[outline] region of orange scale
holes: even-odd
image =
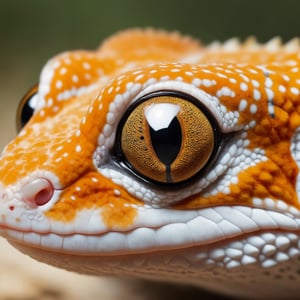
[[[272,89],[274,92],[274,96],[273,101],[274,105],[278,106],[283,107],[284,104],[286,100],[285,97],[286,97],[285,94],[284,94],[280,92],[278,86],[280,85],[274,85],[274,88]],[[278,92],[275,92],[276,91]]]
[[[274,112],[275,118],[272,123],[273,123],[273,127],[276,123],[276,126],[286,126],[284,125],[288,124],[290,116],[287,111],[284,110],[280,107],[276,106]]]
[[[271,184],[273,180],[273,176],[269,173],[264,171],[260,173],[259,176],[259,180],[264,183],[267,184]]]
[[[296,130],[300,125],[300,115],[296,112],[294,112],[290,115],[289,120],[289,126],[292,130]]]
[[[263,184],[257,183],[254,187],[254,194],[261,199],[264,199],[268,197],[269,196],[269,192],[267,186],[269,185],[265,185]]]

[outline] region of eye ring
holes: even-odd
[[[112,151],[113,161],[121,168],[132,174],[139,180],[149,184],[158,185],[162,187],[179,186],[188,184],[200,176],[204,174],[207,170],[217,158],[222,144],[222,134],[218,124],[215,118],[206,106],[197,99],[187,94],[175,91],[163,90],[145,95],[133,103],[127,110],[122,117],[117,128],[115,143]],[[136,125],[136,123],[145,123],[143,120],[148,117],[142,116],[141,109],[152,103],[153,99],[156,104],[163,102],[174,103],[175,108],[178,104],[181,110],[178,114],[174,112],[170,119],[168,130],[167,135],[158,135],[149,127],[156,125],[146,126],[150,128],[145,134],[140,135],[139,139],[134,138],[133,146],[128,145],[127,140],[131,141],[126,135],[131,135],[131,129],[138,134],[141,132],[141,125]],[[189,152],[183,156],[184,152],[185,142],[189,145],[194,141],[200,141],[199,136],[192,133],[187,132],[182,119],[184,115],[190,116],[191,111],[195,111],[197,116],[200,115],[201,120],[196,120],[196,125],[195,130],[201,127],[203,122],[206,124],[202,129],[209,127],[211,141],[207,144],[201,141],[199,146],[203,148],[204,152],[192,153],[190,161],[186,167],[184,163],[189,160]],[[173,143],[173,138],[180,142],[180,147],[171,150],[171,158],[165,158],[165,153],[170,151],[160,150],[160,146],[150,144],[151,152],[155,157],[159,156],[159,160],[165,168],[159,167],[157,162],[152,162],[150,157],[147,153],[147,147],[143,148],[137,146],[140,151],[129,153],[135,146],[145,139],[152,142],[164,143],[163,139],[168,139]],[[142,162],[136,164],[134,160],[140,158],[141,149],[146,151],[146,163]],[[136,110],[139,122],[129,120]],[[169,107],[165,106],[165,112],[171,115]],[[150,167],[150,172],[145,169],[153,163],[154,167]],[[193,161],[193,156],[196,160],[198,165],[194,166]],[[187,113],[181,105],[188,108]],[[192,137],[190,142],[186,136]],[[156,171],[160,172],[160,175],[156,175]],[[123,134],[125,126],[128,127]],[[146,123],[151,120],[148,118]],[[202,158],[203,155],[207,155],[206,157]],[[195,133],[193,128],[191,131]],[[189,106],[193,107],[190,110]],[[173,137],[169,138],[170,134]],[[171,99],[166,101],[164,99]]]
[[[34,96],[37,94],[38,90],[38,84],[36,84],[23,96],[18,106],[16,116],[16,124],[17,132],[20,132],[21,130],[31,118],[34,112],[34,106],[30,103]]]

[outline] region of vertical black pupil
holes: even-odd
[[[182,135],[180,123],[175,116],[171,122],[168,127],[156,131],[150,127],[150,135],[153,149],[158,157],[162,163],[166,165],[166,182],[172,182],[170,167],[172,163],[177,157],[181,147],[182,141]]]

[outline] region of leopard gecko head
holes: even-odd
[[[237,295],[262,296],[276,294],[288,287],[291,295],[299,289],[294,279],[299,278],[299,226],[300,222],[299,201],[299,135],[300,111],[299,47],[296,40],[281,46],[276,39],[263,46],[249,40],[240,46],[234,39],[222,45],[202,46],[192,39],[177,34],[151,30],[129,30],[116,35],[106,41],[95,51],[66,52],[51,59],[42,70],[38,85],[25,96],[18,113],[20,131],[17,137],[5,147],[0,160],[0,233],[22,251],[40,260],[68,269],[91,274],[111,274],[187,282]],[[274,285],[279,274],[282,280]]]

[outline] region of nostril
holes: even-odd
[[[51,198],[54,192],[54,188],[50,181],[44,178],[37,178],[31,182],[24,185],[21,191],[24,200],[37,206],[41,206],[47,204]]]
[[[36,194],[33,199],[36,205],[41,206],[46,204],[51,198],[53,194],[53,188],[49,186],[43,189],[36,193]]]

